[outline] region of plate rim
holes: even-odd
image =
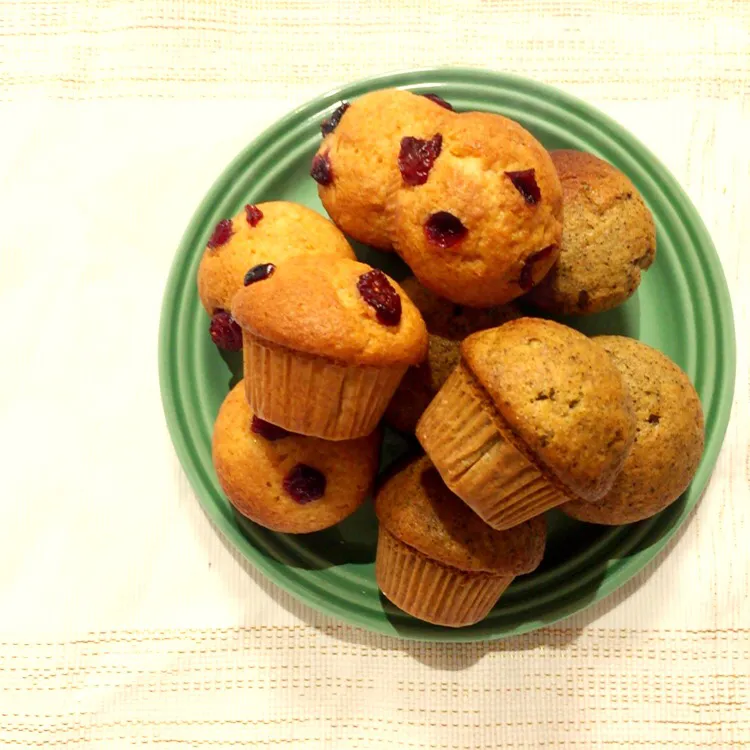
[[[221,171],[194,212],[182,236],[171,265],[162,300],[159,329],[158,365],[161,399],[170,436],[181,466],[205,513],[229,543],[247,560],[273,583],[302,603],[326,615],[378,634],[406,640],[462,642],[504,639],[551,625],[602,600],[622,586],[661,553],[674,535],[685,523],[707,488],[724,441],[731,412],[736,376],[736,338],[730,292],[718,253],[699,212],[673,175],[647,147],[615,120],[583,100],[547,84],[514,74],[480,68],[440,66],[419,68],[378,74],[337,87],[309,100],[275,121],[255,138]],[[575,599],[568,605],[558,606],[554,616],[543,622],[532,620],[508,632],[491,633],[452,629],[400,632],[392,626],[370,622],[309,590],[302,593],[272,567],[251,540],[211,502],[203,497],[204,481],[193,461],[186,437],[171,375],[170,345],[174,333],[168,324],[178,308],[182,266],[193,250],[191,240],[225,186],[233,183],[232,176],[246,161],[252,151],[261,151],[265,142],[313,117],[317,123],[322,112],[342,100],[379,88],[405,86],[416,89],[464,82],[501,85],[533,92],[575,108],[603,124],[628,145],[628,151],[637,150],[645,163],[657,170],[659,179],[667,184],[691,219],[690,231],[696,233],[700,260],[710,268],[712,300],[710,306],[715,315],[721,337],[718,347],[728,376],[718,380],[714,426],[707,438],[702,462],[711,465],[694,500],[684,506],[668,528],[659,531],[654,543],[621,562],[621,568],[607,575],[591,600],[583,604]]]

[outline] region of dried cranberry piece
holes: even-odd
[[[233,227],[230,219],[224,219],[219,221],[207,243],[209,249],[214,249],[225,244],[230,239],[233,234]]]
[[[424,231],[428,240],[434,244],[442,248],[449,248],[459,243],[466,237],[468,230],[458,218],[449,212],[443,211],[439,211],[430,216],[424,226]]]
[[[316,468],[298,462],[291,470],[283,480],[283,488],[297,503],[304,504],[320,498],[324,495],[326,487],[326,476]]]
[[[316,182],[324,186],[329,185],[333,180],[333,174],[328,153],[318,154],[313,158],[311,170],[310,174]]]
[[[426,183],[430,171],[442,148],[442,135],[438,133],[428,140],[421,139],[409,136],[402,138],[398,160],[398,164],[404,183],[411,186],[421,185]]]
[[[536,264],[548,258],[556,249],[556,245],[553,244],[531,254],[526,258],[520,274],[518,283],[522,290],[528,291],[534,286],[533,273],[533,269]]]
[[[325,119],[321,124],[321,132],[324,137],[333,132],[339,124],[342,117],[350,105],[348,102],[342,102],[332,114],[329,118]]]
[[[291,433],[283,428],[266,421],[254,415],[251,422],[251,431],[270,441],[275,441],[289,436]]]
[[[252,227],[256,226],[264,216],[262,211],[254,204],[249,204],[245,206],[246,217],[248,224]]]
[[[518,171],[506,171],[505,173],[510,179],[514,186],[522,196],[528,205],[536,205],[541,198],[541,193],[535,178],[535,169],[531,169]]]
[[[375,269],[360,276],[357,283],[357,288],[364,301],[375,310],[377,320],[385,326],[395,326],[400,322],[402,311],[401,298],[389,281],[388,277],[379,269]]]
[[[217,310],[214,314],[210,323],[209,332],[212,340],[217,347],[230,351],[239,351],[242,347],[242,332],[240,327],[227,311],[223,310]]]
[[[244,286],[248,286],[251,284],[269,277],[274,273],[276,266],[272,263],[266,263],[264,264],[259,264],[249,269],[244,277]]]
[[[454,110],[453,106],[437,94],[431,93],[421,95],[444,108],[451,111],[455,111]]]

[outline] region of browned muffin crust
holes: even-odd
[[[571,502],[561,506],[561,510],[576,519],[603,524],[624,524],[647,518],[659,512],[677,499],[688,486],[697,469],[704,448],[704,420],[700,400],[687,375],[662,353],[636,340],[618,336],[600,336],[593,340],[607,351],[620,371],[630,391],[636,417],[636,434],[634,444],[611,490],[596,503]]]
[[[656,239],[654,220],[642,197],[630,180],[620,171],[594,155],[578,151],[563,150],[550,152],[562,184],[564,219],[560,255],[552,269],[529,295],[529,299],[541,308],[560,314],[586,314],[610,309],[622,303],[634,293],[640,284],[642,271],[648,269],[655,259]]]
[[[543,556],[546,532],[546,526],[543,517],[538,517],[506,531],[497,531],[488,526],[445,486],[437,471],[425,455],[408,464],[389,478],[377,493],[375,503],[376,511],[381,524],[390,534],[433,560],[465,571],[484,572],[500,575],[517,575],[530,572],[538,566]]]
[[[394,428],[404,432],[414,432],[419,418],[460,360],[460,344],[467,336],[478,331],[498,326],[521,315],[519,309],[512,303],[503,306],[483,309],[461,306],[439,297],[425,287],[414,277],[409,277],[400,284],[422,315],[429,333],[429,347],[426,361],[409,369],[402,380],[387,409],[385,419]]]
[[[633,440],[635,425],[629,393],[619,372],[605,351],[581,333],[560,324],[535,318],[521,318],[494,329],[473,334],[462,343],[462,359],[488,395],[501,418],[524,448],[524,452],[544,473],[553,475],[572,495],[585,500],[596,500],[609,490],[627,455]]]

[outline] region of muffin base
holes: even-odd
[[[379,530],[376,560],[376,580],[381,591],[394,604],[412,616],[431,623],[451,627],[459,627],[471,625],[485,618],[501,595],[513,580],[514,576],[498,576],[487,573],[464,571],[440,564],[400,541],[381,526]]]
[[[292,432],[337,441],[366,436],[375,430],[394,392],[407,369],[406,365],[383,367],[348,366],[318,357],[263,343],[243,332],[243,352],[246,394],[251,410],[261,418]]]
[[[448,487],[465,502],[489,525],[498,530],[511,528],[571,499],[536,467],[511,441],[498,424],[499,420],[491,403],[463,364],[459,364],[420,419],[416,432],[417,437]]]

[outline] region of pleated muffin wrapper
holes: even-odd
[[[380,525],[376,558],[376,581],[381,591],[392,603],[414,617],[434,624],[451,627],[461,627],[471,625],[485,618],[515,577],[511,575],[495,575],[483,572],[464,571],[437,562],[397,539]]]
[[[259,417],[294,433],[318,437],[332,441],[353,439],[368,435],[375,430],[391,398],[407,369],[406,365],[379,367],[348,365],[269,344],[243,332],[243,350],[246,396],[252,411]]]
[[[462,362],[456,368],[423,414],[417,426],[416,435],[448,487],[466,503],[490,526],[499,530],[511,528],[573,498],[552,482],[511,442],[498,425],[500,419],[487,396]]]

